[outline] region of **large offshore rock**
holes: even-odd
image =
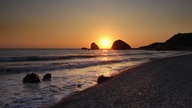
[[[97,44],[93,42],[92,44],[91,42],[91,49],[94,50],[98,50],[99,48]]]
[[[125,42],[121,40],[117,40],[113,43],[112,48],[114,50],[124,50],[131,49],[131,46]]]

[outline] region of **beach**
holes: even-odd
[[[0,0],[0,60],[0,108],[157,108],[180,108],[187,107],[192,108],[192,11],[192,0],[129,0],[10,0]]]
[[[97,84],[97,78],[102,75],[107,76],[114,76],[114,80],[116,76],[113,75],[120,73],[120,71],[126,70],[131,68],[136,67],[141,64],[160,59],[189,54],[192,52],[188,51],[158,51],[136,50],[92,50],[70,49],[5,49],[0,51],[0,83],[0,96],[0,107],[19,108],[23,108],[28,107],[37,108],[51,105],[56,103],[62,99],[62,98],[70,96],[72,94],[86,90],[91,88]],[[32,73],[39,75],[40,81],[39,83],[23,83],[23,79],[26,75]],[[45,74],[50,73],[52,77],[51,81],[46,81],[42,80]]]
[[[98,84],[90,88],[80,92],[74,94],[64,98],[56,104],[49,106],[51,108],[128,108],[160,108],[158,107],[165,108],[187,108],[192,107],[192,53],[187,55],[179,56],[160,59],[145,63],[127,70],[121,71],[110,80],[101,84]]]

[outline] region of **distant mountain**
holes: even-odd
[[[124,50],[131,49],[131,46],[125,42],[121,40],[116,40],[113,44],[111,49],[116,50]]]
[[[160,43],[162,42],[160,42],[154,43],[147,46],[140,47],[139,49],[150,50],[192,50],[192,33],[179,33],[173,36],[165,42]]]

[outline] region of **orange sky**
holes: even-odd
[[[41,1],[35,0],[31,1],[25,0],[10,1],[2,0],[0,3],[0,13],[1,11],[0,20],[0,48],[73,48],[90,47],[91,42],[95,42],[99,44],[101,38],[106,37],[113,41],[117,39],[122,39],[133,47],[137,47],[150,44],[153,42],[161,41],[165,41],[173,35],[179,32],[191,32],[192,24],[192,14],[191,9],[192,1],[188,0],[160,0],[104,0],[66,0],[62,1],[42,0]]]

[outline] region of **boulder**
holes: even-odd
[[[40,78],[38,74],[32,73],[31,74],[27,74],[23,79],[23,83],[39,83],[40,82]]]
[[[80,84],[78,84],[77,87],[80,88],[83,86]]]
[[[106,77],[102,75],[98,77],[97,82],[99,84],[100,84],[109,80],[110,79],[112,78],[110,77]]]
[[[94,50],[98,50],[99,48],[97,44],[93,42],[92,44],[91,42],[91,49]]]
[[[125,42],[121,40],[116,40],[113,44],[111,49],[116,50],[124,50],[131,49],[131,46]]]
[[[51,81],[52,78],[51,73],[46,73],[48,74],[45,74],[42,80],[45,81]]]

